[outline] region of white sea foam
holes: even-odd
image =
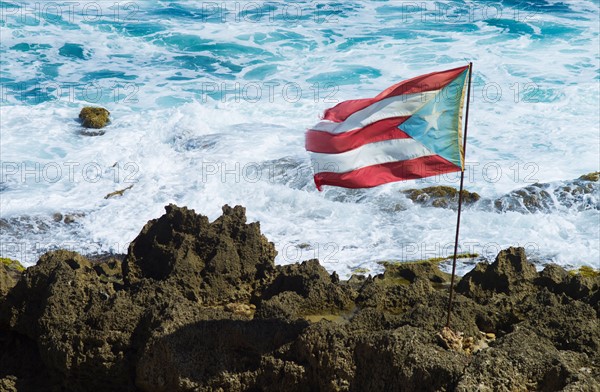
[[[346,2],[341,10],[331,6],[315,17],[313,2],[298,3],[305,18],[281,19],[282,2],[273,20],[226,16],[226,24],[200,18],[201,5],[196,2],[144,2],[131,20],[115,23],[107,13],[100,22],[87,22],[81,14],[62,22],[22,23],[13,15],[4,14],[1,38],[3,95],[1,115],[2,188],[0,205],[3,219],[22,219],[20,230],[2,230],[3,253],[34,264],[39,250],[67,244],[84,252],[123,252],[147,220],[158,217],[167,203],[186,205],[215,219],[224,203],[245,205],[250,220],[259,220],[264,233],[279,246],[278,264],[319,257],[328,269],[346,277],[357,266],[379,272],[377,261],[418,259],[449,254],[454,237],[455,211],[414,206],[398,190],[434,184],[458,184],[454,175],[382,186],[371,190],[314,189],[304,142],[304,130],[314,124],[323,110],[341,100],[372,96],[401,79],[474,62],[474,85],[469,128],[467,188],[491,199],[534,182],[568,180],[599,169],[598,2],[543,3],[543,11],[514,17],[514,8],[504,7],[501,20],[478,17],[483,2],[445,3],[456,12],[472,9],[475,20],[463,24],[431,19],[434,11],[408,13],[398,3],[374,1]],[[545,213],[502,213],[473,209],[464,211],[461,232],[462,249],[490,256],[508,245],[526,245],[529,255],[542,263],[553,261],[567,266],[598,265],[600,258],[599,210],[579,211],[575,208]],[[103,136],[82,136],[76,118],[79,108],[93,99],[99,87],[102,95],[98,103],[110,110],[113,121]],[[24,102],[14,86],[19,82],[55,96],[52,84],[61,88],[61,98],[46,101],[33,95]],[[83,58],[61,56],[58,51],[67,43],[82,44]],[[156,15],[170,4],[194,13],[196,17]],[[54,223],[52,213],[77,214],[75,224]],[[104,199],[105,194],[134,184],[122,197]],[[25,52],[13,48],[24,43],[39,45]],[[41,224],[36,232],[27,229],[33,221]],[[217,93],[227,88],[225,100]]]

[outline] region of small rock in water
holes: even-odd
[[[72,215],[66,215],[64,218],[64,223],[69,224],[74,223],[75,221],[75,217]]]
[[[584,175],[581,176],[577,179],[585,181],[598,182],[600,179],[600,172],[594,172]]]
[[[104,108],[98,107],[84,107],[79,114],[79,118],[81,121],[83,126],[86,128],[100,129],[106,126],[110,120],[109,119],[110,112]]]
[[[440,208],[457,208],[459,191],[456,188],[447,186],[433,186],[421,189],[409,189],[402,192],[410,199],[414,202],[422,205]],[[462,193],[463,199],[462,201],[465,206],[476,202],[480,199],[480,195],[474,192],[463,190]]]

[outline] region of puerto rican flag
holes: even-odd
[[[306,150],[310,152],[314,171],[314,181],[319,190],[325,185],[353,188],[369,188],[390,182],[415,179],[464,170],[464,156],[462,140],[462,115],[468,78],[469,65],[457,68],[423,75],[393,85],[373,98],[344,101],[324,112],[323,119],[306,132]]]

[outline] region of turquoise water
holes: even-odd
[[[392,84],[415,75],[474,63],[467,188],[492,198],[535,182],[564,181],[599,169],[599,1],[450,1],[431,3],[371,0],[336,2],[303,1],[235,2],[165,1],[129,2],[0,2],[1,175],[1,216],[13,224],[1,234],[4,252],[32,264],[42,250],[64,246],[87,252],[122,252],[147,220],[159,216],[165,203],[185,204],[215,219],[224,203],[247,205],[250,220],[260,220],[264,232],[280,248],[280,264],[320,256],[328,268],[346,276],[356,266],[378,270],[377,260],[431,257],[447,253],[445,245],[453,240],[454,211],[417,207],[401,195],[398,190],[435,184],[457,184],[454,176],[386,185],[372,190],[350,191],[330,188],[319,194],[314,188],[303,138],[305,129],[317,121],[323,110],[343,100],[372,96]],[[536,214],[504,213],[476,209],[465,211],[461,240],[483,255],[509,245],[527,245],[529,254],[541,262],[553,261],[572,266],[599,261],[598,210],[567,209]],[[105,106],[111,113],[113,121],[102,136],[83,135],[76,119],[80,107],[91,104]],[[70,225],[53,221],[53,213],[76,214],[76,223]],[[134,183],[122,198],[104,199],[106,194]]]

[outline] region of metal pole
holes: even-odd
[[[464,177],[464,164],[460,175],[461,176],[458,201],[458,207],[456,231],[452,269],[451,281],[450,285],[448,306],[446,327],[450,327],[451,312],[452,308],[454,286],[456,266],[458,243],[460,223]],[[470,62],[469,67],[468,88],[464,131],[463,140],[463,160],[466,160],[467,130],[468,126],[469,108],[471,88],[472,62]]]

